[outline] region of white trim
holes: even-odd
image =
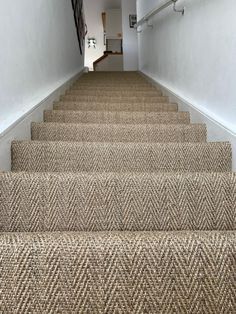
[[[184,102],[184,103],[200,113],[213,122],[219,126],[223,128],[228,132],[232,134],[230,135],[236,136],[236,132],[229,128],[219,121],[213,118],[207,113],[199,108],[198,106],[194,105],[181,96],[177,94],[173,91],[168,88],[158,81],[154,79],[145,73],[144,72],[140,72],[143,76],[151,82],[159,87],[165,92],[171,96],[177,98],[179,101]]]
[[[181,96],[177,94],[161,83],[154,79],[144,72],[140,72],[144,77],[154,85],[161,89],[164,95],[169,97],[170,101],[178,104],[180,111],[186,111],[190,112],[191,118],[191,122],[196,123],[204,123],[207,125],[208,135],[208,141],[229,141],[232,146],[232,167],[233,171],[236,171],[236,133],[215,119],[205,112],[201,110],[196,106],[192,104]]]
[[[11,168],[11,142],[14,140],[30,140],[31,136],[31,131],[30,127],[32,121],[38,122],[43,121],[43,114],[44,110],[52,109],[54,101],[58,100],[61,95],[81,76],[85,69],[73,75],[59,86],[46,97],[38,103],[31,109],[25,113],[19,118],[0,134],[0,171],[9,171]]]
[[[55,94],[59,94],[57,93],[63,94],[64,90],[66,90],[68,86],[69,86],[81,76],[84,71],[84,69],[78,73],[74,74],[73,76],[66,80],[55,89],[48,95],[38,103],[31,108],[31,109],[26,112],[19,118],[15,121],[8,127],[0,133],[0,139],[13,129],[16,125],[20,123],[29,115],[40,107],[46,102],[53,97],[54,98],[55,97],[54,101],[55,100],[56,100]],[[63,89],[63,93],[62,91]]]

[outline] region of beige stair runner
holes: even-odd
[[[134,111],[130,112],[116,111],[84,111],[54,110],[49,110],[44,112],[44,121],[47,122],[70,123],[79,123],[112,124],[137,124],[135,125],[144,124],[190,124],[190,116],[188,112],[140,112]]]
[[[31,128],[32,140],[12,142],[12,172],[0,173],[0,313],[30,313],[129,314],[154,314],[163,313],[194,314],[207,313],[211,314],[236,313],[236,175],[232,171],[232,155],[230,142],[208,143],[205,124],[191,124],[189,113],[178,111],[178,106],[162,95],[161,91],[136,72],[96,72],[85,74],[53,105],[53,109],[44,112],[44,122],[38,123],[33,122]]]

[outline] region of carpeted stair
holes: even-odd
[[[118,142],[114,143],[85,142],[31,141],[16,141],[12,143],[12,167],[13,171],[27,171],[46,172],[44,171],[62,172],[69,171],[76,172],[80,171],[105,172],[155,172],[161,171],[166,172],[192,172],[196,171],[219,172],[228,172],[231,168],[231,146],[227,143],[143,143],[122,143]]]
[[[51,231],[97,231],[118,230],[137,231],[146,230],[167,231],[190,230],[234,230],[236,226],[235,206],[236,202],[236,174],[214,173],[168,174],[160,173],[153,174],[111,173],[26,173],[8,173],[0,176],[1,202],[1,218],[0,227],[2,231],[34,232]],[[8,200],[12,200],[14,205]]]
[[[206,129],[204,125],[199,124],[179,125],[180,124],[172,125],[139,125],[131,124],[133,125],[113,124],[90,124],[50,123],[32,123],[32,140],[49,141],[71,141],[86,142],[152,142],[150,143],[159,142],[202,142],[206,141]]]
[[[111,111],[120,112],[118,111],[126,112],[130,112],[139,111],[147,113],[154,112],[177,112],[178,108],[176,104],[168,103],[156,103],[155,101],[149,102],[144,100],[140,101],[140,98],[135,99],[137,100],[127,98],[119,99],[112,99],[114,98],[109,99],[101,100],[101,98],[95,99],[89,99],[81,101],[62,101],[54,103],[54,110],[63,110],[70,111],[68,110],[91,111]]]
[[[156,96],[152,95],[148,96],[144,96],[136,95],[137,96],[129,95],[131,96],[127,95],[121,96],[123,95],[117,95],[113,96],[113,93],[109,95],[101,95],[101,94],[97,96],[93,95],[64,95],[59,98],[63,101],[84,103],[85,102],[97,102],[97,100],[99,96],[99,100],[98,102],[107,103],[136,104],[140,105],[145,104],[152,104],[159,103],[164,104],[168,102],[168,97],[162,96]]]
[[[83,75],[54,106],[53,110],[44,112],[44,123],[31,123],[32,141],[13,141],[12,146],[12,172],[0,173],[0,313],[33,313],[144,314],[172,313],[195,314],[208,313],[213,314],[236,313],[236,174],[232,172],[232,155],[230,142],[207,143],[206,127],[202,124],[191,124],[189,113],[179,112],[177,104],[173,104],[155,87],[136,72],[96,72]]]
[[[92,124],[90,123],[101,124],[134,124],[138,125],[143,124],[190,124],[190,116],[188,112],[139,112],[135,111],[131,112],[117,111],[85,111],[53,110],[49,110],[44,112],[44,121],[47,122],[70,123],[85,123]]]

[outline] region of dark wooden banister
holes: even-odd
[[[85,22],[84,15],[83,4],[83,0],[71,0],[74,17],[75,24],[78,40],[80,52],[81,56],[83,53],[83,46],[86,34],[87,34],[87,26]]]

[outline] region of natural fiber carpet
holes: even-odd
[[[1,278],[1,284],[4,289],[0,296],[2,313],[97,313],[133,313],[137,314],[150,313],[184,313],[199,314],[234,313],[236,308],[235,281],[236,266],[235,262],[236,248],[236,241],[235,232],[182,232],[178,233],[166,232],[145,232],[129,233],[125,232],[87,233],[66,233],[0,234]]]
[[[0,188],[4,196],[1,200],[1,219],[0,230],[5,232],[14,231],[36,232],[47,231],[92,231],[123,230],[136,231],[147,230],[163,231],[194,230],[233,230],[236,226],[236,217],[235,213],[236,199],[235,189],[236,183],[236,174],[215,173],[209,174],[204,173],[192,174],[143,174],[91,173],[15,173],[0,176]],[[9,201],[14,202],[14,208]]]
[[[131,112],[117,111],[80,111],[58,110],[49,110],[44,112],[44,122],[72,123],[84,123],[93,124],[91,123],[99,124],[137,124],[135,125],[144,124],[190,124],[190,117],[189,113],[185,112],[139,112],[135,111]]]
[[[31,123],[32,140],[12,142],[12,172],[0,174],[0,313],[13,314],[76,314],[203,314],[236,314],[236,175],[231,171],[232,155],[230,142],[207,143],[207,132],[205,124],[191,124],[189,113],[178,111],[178,105],[171,102],[159,89],[135,72],[96,72],[83,75],[53,106],[53,110],[45,111],[43,123]]]
[[[137,89],[135,92],[136,97],[138,96],[147,98],[148,97],[152,97],[156,96],[157,97],[161,97],[162,95],[161,91],[157,90],[144,90],[144,91]],[[121,90],[113,90],[112,95],[113,98],[120,97],[134,97],[134,91],[120,89]],[[89,96],[96,96],[94,97],[101,96],[105,96],[110,97],[111,95],[110,90],[104,90],[98,89],[96,90],[89,90]],[[88,95],[88,91],[84,89],[79,90],[73,89],[66,92],[66,95],[75,95],[79,97],[80,96],[84,96]]]
[[[148,96],[140,96],[142,95],[133,96],[123,95],[125,96],[119,95],[113,96],[113,94],[109,94],[111,95],[98,95],[98,96],[92,95],[67,95],[61,96],[61,100],[63,101],[76,102],[96,102],[99,96],[99,102],[103,102],[112,103],[112,102],[117,103],[121,102],[126,103],[136,104],[143,103],[164,103],[168,102],[168,97],[162,96],[156,96],[152,95]]]
[[[13,171],[56,172],[63,172],[67,171],[76,172],[80,171],[109,172],[156,172],[160,171],[167,172],[176,172],[181,171],[185,172],[204,171],[210,172],[214,171],[219,172],[226,172],[231,170],[231,146],[227,143],[116,143],[60,142],[56,141],[52,142],[44,141],[16,141],[12,143],[12,167]]]
[[[51,141],[67,141],[90,142],[152,142],[150,143],[159,142],[206,142],[206,129],[205,125],[198,124],[180,125],[139,125],[107,124],[83,124],[39,123],[33,123],[31,128],[32,136],[32,140]]]
[[[177,112],[178,108],[177,104],[149,102],[144,100],[138,102],[132,99],[131,100],[122,98],[124,99],[114,99],[102,101],[100,100],[93,99],[93,101],[86,100],[75,102],[71,101],[67,101],[57,102],[53,105],[55,110],[70,110],[91,111],[113,111],[117,112],[121,111],[130,112],[136,111],[147,112]]]

